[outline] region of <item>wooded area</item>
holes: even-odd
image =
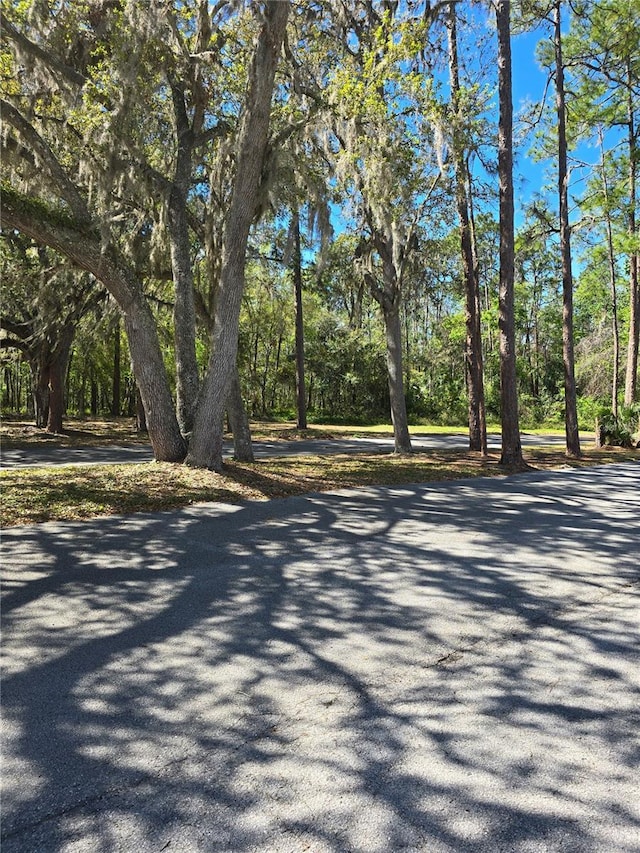
[[[148,429],[156,459],[221,470],[224,414],[233,429],[237,458],[251,459],[249,417],[294,416],[302,429],[308,418],[361,422],[392,416],[396,453],[410,453],[409,422],[469,423],[470,449],[485,453],[487,421],[502,423],[504,463],[521,463],[521,427],[564,422],[569,456],[580,456],[578,429],[604,423],[609,440],[624,442],[638,426],[639,248],[637,181],[640,95],[639,0],[536,0],[433,3],[414,0],[274,0],[240,3],[230,0],[2,0],[0,69],[2,96],[1,348],[3,412],[30,412],[41,427],[60,432],[66,412],[130,414]],[[549,76],[544,98],[538,103],[513,103],[513,44],[534,32],[537,61]],[[544,166],[540,186],[524,185],[523,161],[528,151]]]

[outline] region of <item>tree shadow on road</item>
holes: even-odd
[[[15,529],[5,532],[5,552],[13,558],[4,586],[4,853],[131,850],[322,851],[630,851],[637,849],[638,683],[637,555],[639,467],[627,467],[318,495],[227,508],[201,506],[167,514]]]

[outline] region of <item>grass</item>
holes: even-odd
[[[55,520],[73,520],[105,515],[165,510],[205,501],[240,503],[250,500],[267,500],[311,492],[372,485],[395,485],[505,474],[495,453],[486,458],[464,451],[434,451],[417,452],[408,457],[389,454],[370,454],[271,458],[249,464],[233,462],[226,463],[224,474],[164,463],[11,469],[0,472],[0,523],[3,527]],[[640,458],[637,450],[587,448],[581,460],[568,460],[558,448],[540,447],[525,450],[524,457],[530,468],[539,470],[566,467],[581,467]]]
[[[27,448],[33,446],[58,446],[69,447],[98,446],[122,442],[131,443],[148,444],[148,436],[136,432],[134,419],[128,418],[98,419],[70,419],[65,422],[65,428],[62,433],[50,434],[43,429],[35,427],[31,421],[16,417],[4,417],[0,426],[0,437],[3,448]]]
[[[32,422],[19,418],[6,418],[0,425],[0,437],[3,447],[8,449],[17,448],[23,449],[35,446],[52,446],[65,447],[102,446],[117,443],[149,444],[148,436],[136,432],[134,419],[130,418],[89,419],[67,419],[63,433],[51,434],[40,428],[35,427]],[[336,438],[375,433],[381,434],[393,432],[391,426],[383,425],[368,427],[356,427],[328,425],[314,425],[304,430],[299,430],[289,422],[276,422],[256,421],[251,423],[252,435],[255,440],[283,441],[304,438]],[[450,433],[458,428],[449,428]]]
[[[131,418],[71,419],[66,420],[63,433],[49,434],[42,429],[36,428],[33,423],[22,418],[4,418],[0,426],[0,438],[4,448],[26,448],[39,445],[72,447],[101,446],[119,442],[148,444],[148,437],[135,432],[135,421]],[[328,439],[364,437],[375,435],[392,435],[392,426],[388,424],[359,425],[313,424],[304,430],[299,430],[290,422],[253,421],[251,427],[254,440],[284,441],[305,438],[315,438]],[[431,434],[466,434],[469,427],[457,425],[410,425],[409,430],[412,435]],[[539,429],[525,430],[533,434],[563,434],[563,429]],[[489,432],[500,433],[500,427],[497,423],[488,426]]]

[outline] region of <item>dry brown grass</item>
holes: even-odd
[[[0,523],[4,526],[35,523],[52,520],[84,519],[100,515],[164,510],[204,501],[236,503],[252,500],[266,500],[311,492],[372,485],[393,485],[511,474],[499,465],[499,455],[491,454],[486,458],[464,451],[434,451],[417,452],[409,456],[385,454],[280,457],[248,463],[228,462],[223,474],[163,463],[55,467],[5,470],[0,473]],[[541,447],[526,450],[524,455],[530,470],[588,466],[628,460],[640,461],[640,452],[631,450],[586,448],[582,460],[570,460],[557,448]]]

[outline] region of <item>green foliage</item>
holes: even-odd
[[[596,419],[603,411],[607,411],[606,405],[604,405],[602,400],[584,395],[579,395],[577,399],[577,404],[578,420],[580,429],[591,431],[595,430]]]
[[[617,417],[607,407],[600,407],[597,416],[597,423],[600,435],[600,440],[603,445],[607,445],[623,447],[633,447],[640,439],[640,404],[620,407]]]
[[[316,418],[324,418],[338,422],[368,423],[388,416],[389,407],[383,342],[379,338],[363,339],[362,335],[329,315],[320,317],[318,326],[308,331],[306,355],[309,374],[307,381],[313,393],[311,410]]]
[[[459,240],[449,179],[451,138],[457,131],[471,159],[490,173],[496,139],[492,112],[493,62],[480,62],[483,38],[462,22],[471,5],[459,3],[462,87],[456,112],[442,83],[444,27],[412,13],[410,4],[295,4],[274,98],[270,149],[254,243],[279,261],[249,261],[240,328],[239,360],[244,392],[253,415],[295,411],[293,288],[287,268],[287,221],[293,204],[328,222],[330,212],[339,233],[321,248],[310,233],[304,250],[307,389],[312,417],[365,421],[387,416],[388,404],[384,338],[377,304],[364,286],[362,244],[372,244],[374,230],[392,238],[396,264],[402,254],[402,318],[407,407],[411,418],[462,424],[467,418]],[[166,200],[178,149],[171,84],[181,92],[189,118],[200,121],[188,202],[198,294],[210,315],[222,253],[221,236],[235,163],[235,136],[257,22],[248,4],[210,5],[192,1],[161,4],[70,2],[45,3],[24,0],[3,3],[3,10],[26,35],[83,78],[82,86],[65,79],[40,59],[19,55],[8,38],[0,49],[0,79],[4,96],[30,120],[100,224],[100,240],[112,240],[132,261],[153,307],[168,373],[174,382],[173,297],[166,227]],[[640,238],[629,232],[629,170],[635,155],[622,146],[629,107],[638,126],[637,0],[576,3],[566,33],[569,122],[573,142],[594,142],[600,128],[604,133],[604,167],[582,184],[573,237],[579,252],[574,303],[580,424],[593,426],[599,401],[608,399],[613,377],[611,296],[603,227],[608,216],[613,226],[621,339],[625,345],[629,326],[628,262]],[[542,201],[525,213],[516,251],[517,365],[523,426],[558,422],[562,416],[562,356],[559,253],[553,214]],[[77,226],[50,172],[17,131],[7,126],[2,166],[4,203],[55,226]],[[499,369],[497,299],[498,229],[494,218],[495,186],[472,187],[482,293],[486,399],[489,417],[499,418]],[[70,410],[106,409],[113,380],[113,315],[97,312],[80,323],[69,373],[68,394]],[[17,304],[23,277],[40,276],[44,265],[33,251],[24,267],[15,258],[3,263],[5,304]],[[204,319],[197,343],[198,366],[203,373],[208,360],[210,331]],[[124,337],[121,362],[127,407],[134,394]],[[380,280],[384,261],[375,246],[366,262]],[[65,313],[42,293],[39,306],[49,315]],[[545,4],[530,4],[525,26],[546,10]],[[539,127],[548,144],[553,132],[545,122]]]
[[[87,231],[86,224],[79,222],[72,216],[67,208],[59,204],[53,203],[34,194],[29,194],[18,191],[8,180],[1,180],[0,185],[0,190],[3,206],[7,209],[15,211],[19,215],[23,215],[42,223],[64,228],[69,228],[96,236],[94,232]]]

